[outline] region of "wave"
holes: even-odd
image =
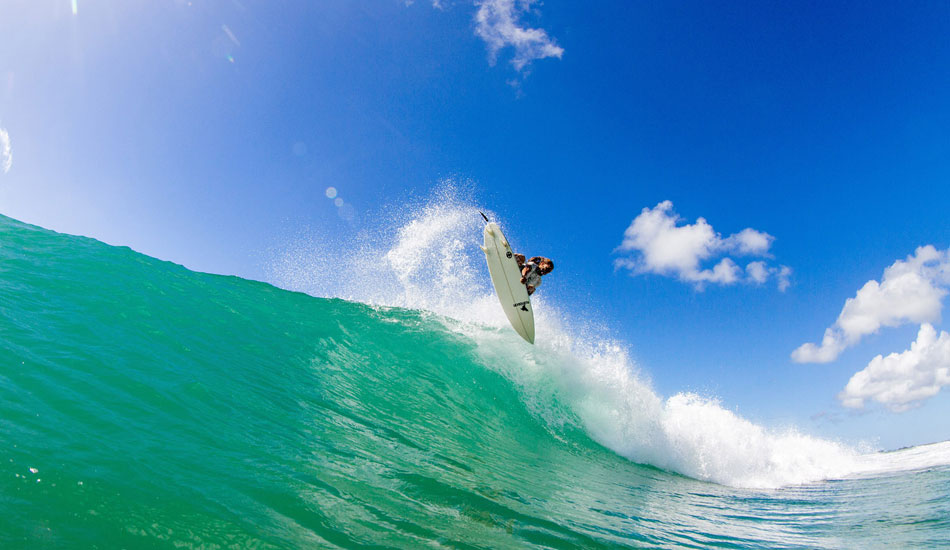
[[[658,396],[623,346],[598,325],[574,325],[554,293],[539,299],[540,344],[530,347],[508,328],[465,230],[472,203],[443,201],[414,209],[389,231],[361,235],[362,256],[339,255],[326,273],[312,269],[311,245],[276,260],[272,275],[285,268],[301,284],[348,291],[349,300],[290,292],[265,283],[201,273],[90,239],[53,233],[0,216],[0,474],[0,548],[172,545],[195,548],[222,545],[257,548],[368,547],[548,548],[693,547],[839,548],[843,539],[867,546],[886,540],[899,547],[930,547],[946,538],[946,467],[904,476],[892,472],[948,464],[949,443],[885,453],[862,453],[834,442],[755,425],[706,396]],[[443,268],[439,261],[468,263],[469,271],[445,269],[446,287],[433,288],[426,270]],[[368,276],[346,271],[357,259],[377,266]],[[829,483],[806,483],[844,475],[860,479]],[[780,491],[746,490],[800,484]]]
[[[176,345],[196,351],[207,360],[202,368],[219,369],[217,361],[243,346],[255,351],[277,346],[268,342],[304,339],[302,309],[324,319],[338,317],[368,345],[378,327],[409,322],[399,311],[414,312],[440,346],[448,334],[466,344],[451,343],[452,355],[470,356],[483,371],[499,375],[514,390],[518,403],[555,440],[581,445],[586,437],[629,461],[732,487],[770,488],[852,476],[874,475],[950,464],[950,443],[879,454],[803,433],[795,428],[777,429],[753,423],[727,408],[717,398],[687,392],[661,397],[626,347],[605,325],[573,320],[571,305],[546,292],[535,295],[539,343],[527,346],[510,328],[491,289],[478,243],[481,227],[477,202],[448,186],[427,202],[395,208],[375,227],[342,241],[311,235],[296,239],[272,258],[266,276],[276,286],[331,300],[330,304],[241,279],[202,274],[89,239],[61,235],[2,218],[2,252],[6,271],[0,277],[0,290],[14,307],[4,311],[9,356],[33,357],[43,365],[57,364],[45,355],[69,357],[116,346],[115,342],[136,342],[138,347],[117,355],[119,362],[133,363],[152,346]],[[377,347],[358,348],[352,339],[338,342],[341,361],[380,353]],[[286,370],[275,357],[260,358],[236,356],[235,363]],[[52,321],[76,329],[54,343]],[[172,356],[198,370],[194,357],[176,348]],[[364,364],[349,364],[354,373],[370,378],[374,375]],[[340,307],[339,300],[370,305],[369,310]],[[248,332],[237,335],[229,319],[239,319]],[[364,327],[370,318],[384,319],[386,324]],[[253,347],[245,342],[249,333],[260,339]],[[151,312],[156,308],[169,313],[163,317]],[[392,384],[412,384],[411,380],[393,380]],[[481,407],[461,402],[460,409]],[[200,325],[191,320],[213,318]],[[240,314],[239,304],[251,309]]]

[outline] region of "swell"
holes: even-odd
[[[583,335],[553,321],[554,304],[542,320],[549,337],[533,348],[494,320],[470,322],[426,311],[319,298],[237,278],[202,274],[89,239],[58,234],[0,217],[0,542],[1,547],[347,547],[565,548],[754,546],[835,548],[835,525],[866,525],[866,502],[852,506],[831,484],[778,493],[746,491],[697,481],[635,462],[643,462],[702,479],[731,480],[737,485],[827,477],[829,450],[809,438],[786,440],[699,397],[660,398],[644,383],[620,346]],[[946,516],[945,500],[922,506],[907,495],[923,522]],[[426,296],[411,267],[397,296],[418,300]],[[927,468],[949,446],[916,450],[915,467]],[[426,234],[426,246],[400,240],[391,251],[443,246],[444,236]],[[903,531],[898,545],[931,540],[927,530]],[[928,488],[946,486],[946,467],[926,473]],[[901,483],[884,480],[869,487],[891,496]],[[884,458],[877,472],[891,469],[910,454]],[[460,295],[475,314],[484,296]],[[417,240],[424,223],[399,238]],[[872,496],[878,511],[888,498]],[[728,452],[744,444],[745,454]]]

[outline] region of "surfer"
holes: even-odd
[[[524,255],[516,253],[515,258],[521,271],[521,277],[520,282],[526,286],[529,296],[533,294],[536,289],[541,283],[541,277],[549,273],[553,270],[553,261],[549,258],[537,256],[526,260]]]

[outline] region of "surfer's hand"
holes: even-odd
[[[526,283],[526,279],[523,275],[520,280],[521,285]]]

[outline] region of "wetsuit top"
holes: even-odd
[[[528,261],[523,265],[530,270],[525,277],[525,284],[537,288],[541,283],[541,276],[538,265],[534,262]]]

